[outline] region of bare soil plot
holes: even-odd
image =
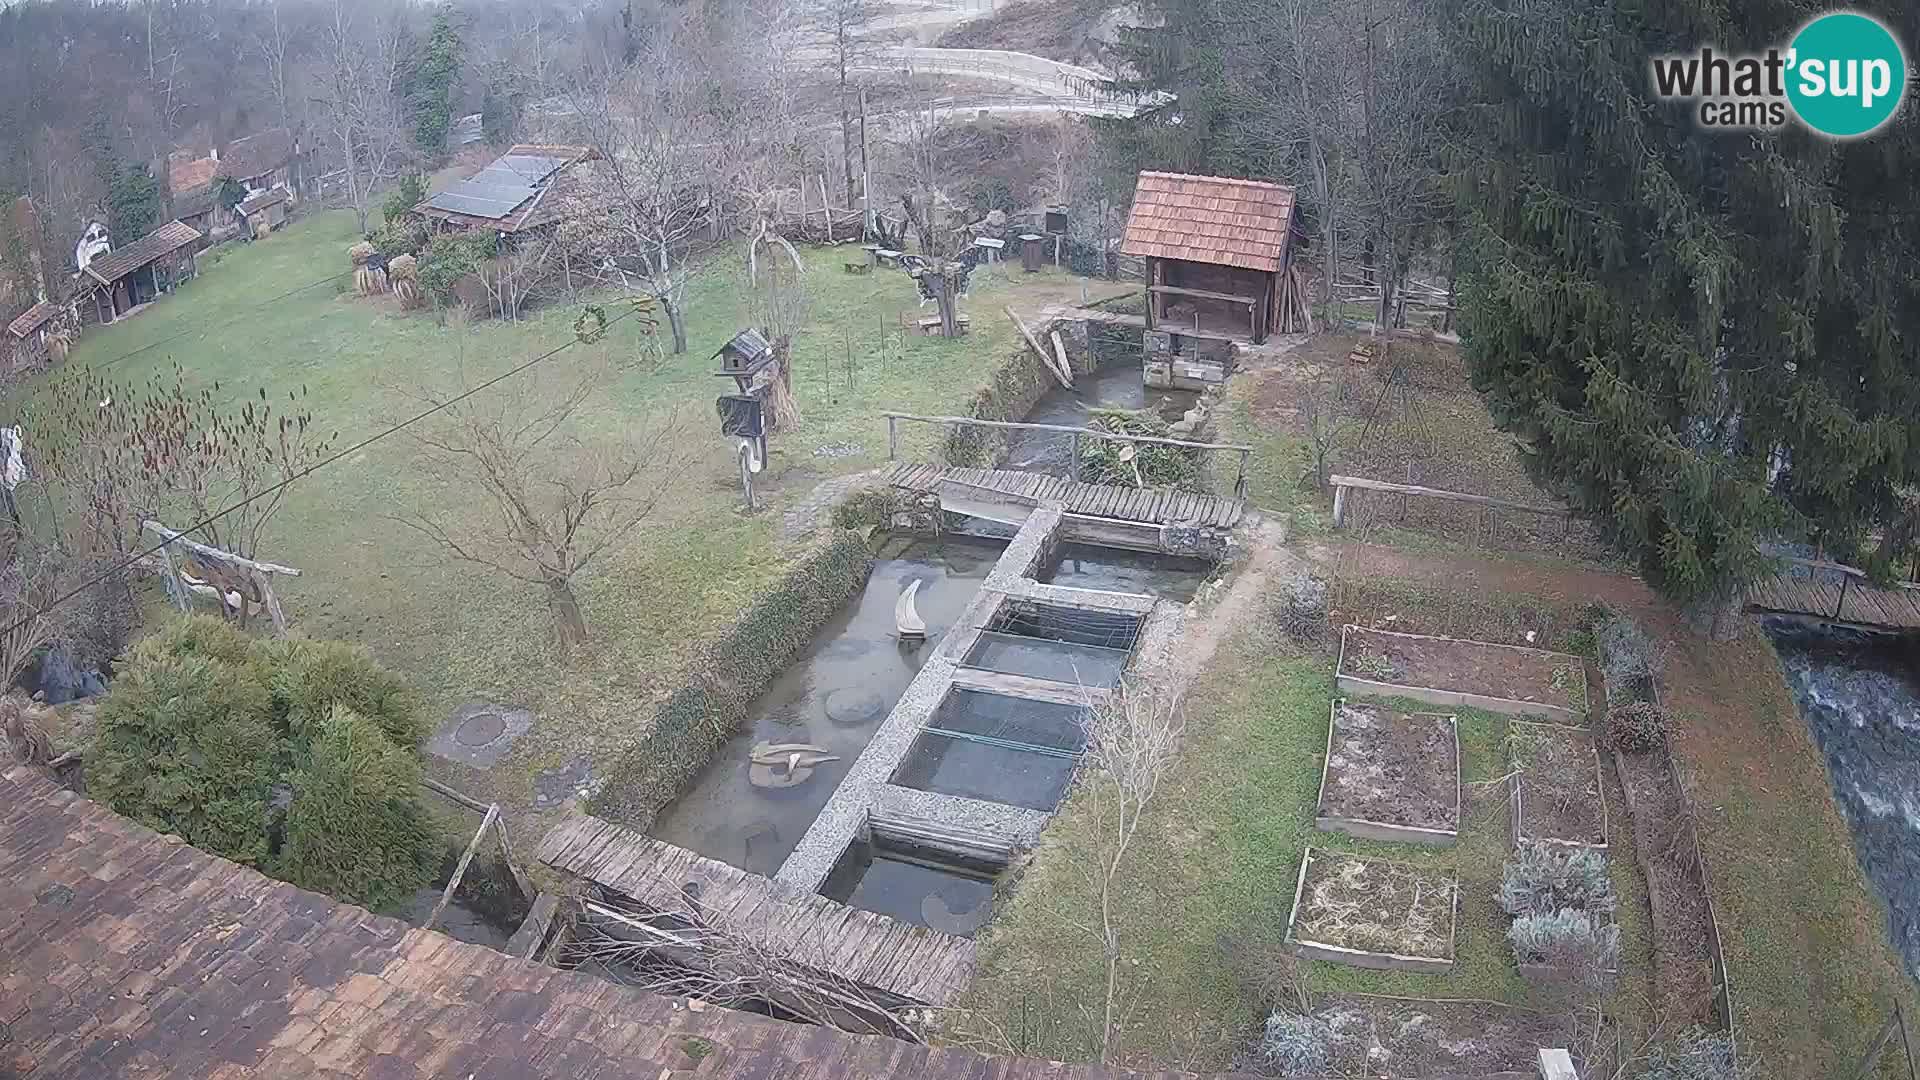
[[[1603,848],[1607,846],[1608,816],[1602,787],[1599,756],[1592,735],[1585,729],[1517,722],[1510,723],[1508,737],[1509,753],[1515,775],[1513,787],[1515,843],[1530,840]]]
[[[1449,714],[1409,712],[1374,704],[1336,699],[1330,705],[1329,736],[1316,819],[1319,828],[1368,839],[1449,846],[1457,841],[1460,821],[1460,756],[1456,717]]]
[[[1587,694],[1583,661],[1579,657],[1524,647],[1367,629],[1349,625],[1344,628],[1337,680],[1338,689],[1357,695],[1406,697],[1435,704],[1471,706],[1512,715],[1532,715],[1565,722],[1579,722],[1586,711]]]
[[[1303,857],[1287,939],[1297,952],[1306,957],[1361,967],[1424,972],[1445,972],[1453,965],[1458,896],[1457,877],[1450,872],[1308,848]]]
[[[1314,1013],[1333,1033],[1327,1073],[1340,1076],[1387,1075],[1406,1078],[1480,1076],[1500,1074],[1537,1075],[1538,1047],[1567,1046],[1574,1036],[1566,1014],[1535,1011],[1476,1000],[1431,1000],[1338,993],[1318,1000]]]

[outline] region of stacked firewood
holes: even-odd
[[[1314,332],[1314,325],[1307,289],[1298,267],[1291,266],[1279,276],[1279,290],[1275,306],[1275,332],[1285,334]]]

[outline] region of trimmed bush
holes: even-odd
[[[1609,708],[1607,716],[1607,735],[1610,746],[1616,750],[1634,752],[1653,751],[1665,746],[1674,725],[1672,716],[1667,710],[1649,701],[1632,701]]]
[[[335,705],[344,705],[379,727],[397,746],[416,751],[429,734],[410,691],[400,678],[380,666],[366,649],[337,641],[296,639],[258,642],[256,654],[268,667],[276,708],[290,731],[299,738],[313,725],[325,719]]]
[[[89,792],[120,813],[223,857],[246,863],[353,902],[379,907],[417,887],[410,867],[418,855],[431,870],[432,853],[416,846],[413,836],[431,836],[415,798],[420,778],[415,752],[425,733],[409,692],[362,649],[327,641],[253,639],[218,618],[194,616],[174,621],[130,649],[102,703],[86,774]],[[291,787],[298,808],[276,809],[274,795]],[[275,850],[284,825],[287,843]]]
[[[986,383],[972,397],[964,415],[978,419],[1019,422],[1055,383],[1045,366],[1029,349],[1021,348],[996,367]],[[1008,445],[1008,433],[1002,430],[954,424],[948,432],[945,447],[945,463],[956,466],[991,468],[999,463]]]
[[[343,705],[335,705],[312,730],[306,759],[291,773],[292,800],[286,812],[285,842],[276,867],[278,876],[296,885],[375,909],[396,907],[430,881],[439,855],[427,812],[418,799],[422,771],[416,755],[393,744],[380,726]]]
[[[268,832],[271,789],[289,757],[272,721],[271,697],[262,683],[239,666],[192,653],[191,647],[207,643],[199,627],[166,641],[148,640],[135,649],[101,703],[94,745],[85,761],[88,793],[111,808],[160,832],[176,834],[193,845],[246,865],[261,866],[269,855]],[[184,647],[179,655],[167,651],[168,644]]]
[[[1616,909],[1617,899],[1603,853],[1588,848],[1572,848],[1530,841],[1522,845],[1505,863],[1498,903],[1507,914],[1517,916],[1546,914],[1567,909],[1608,914]]]
[[[1694,1027],[1682,1031],[1670,1044],[1655,1048],[1635,1076],[1637,1080],[1736,1080],[1738,1075],[1730,1036]]]
[[[1619,929],[1599,915],[1580,910],[1562,909],[1555,912],[1523,915],[1515,919],[1507,934],[1517,962],[1524,965],[1542,965],[1552,969],[1562,978],[1590,990],[1603,988],[1619,965]]]
[[[873,564],[870,550],[860,534],[839,529],[750,607],[694,664],[694,681],[672,694],[657,710],[651,730],[619,759],[605,787],[592,800],[592,812],[642,830],[649,828],[656,812],[679,794],[716,751],[748,718],[747,709],[820,628],[865,582]]]
[[[1259,1044],[1259,1056],[1263,1064],[1278,1071],[1278,1075],[1284,1077],[1322,1077],[1330,1064],[1334,1032],[1329,1024],[1313,1016],[1276,1012],[1269,1016]]]

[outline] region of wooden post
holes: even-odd
[[[895,417],[888,416],[887,421],[887,432],[888,460],[893,461],[897,459],[897,421]]]
[[[285,636],[289,627],[282,608],[271,587],[269,575],[258,571],[252,571],[251,576],[262,597],[262,602],[279,636]]]
[[[1076,483],[1080,482],[1081,467],[1080,462],[1080,438],[1078,433],[1070,434],[1070,457],[1069,464],[1071,480]]]
[[[824,174],[817,174],[817,180],[822,194],[823,204],[823,218],[827,242],[830,246],[834,243],[832,227],[830,203],[824,179]]]
[[[1236,498],[1242,499],[1246,498],[1250,452],[1242,449],[1239,453],[1238,473],[1234,490]]]
[[[464,851],[440,899],[423,925],[422,929],[431,929],[439,920],[450,903],[456,890],[475,855],[487,830],[494,825],[499,815],[499,806],[493,803],[488,809],[479,827]]]
[[[174,598],[179,609],[184,613],[190,610],[190,601],[186,585],[180,577],[172,555],[171,544],[162,544],[161,549],[167,572],[167,593]]]
[[[514,858],[508,837],[507,827],[503,815],[495,821],[495,830],[502,857],[523,896],[530,901],[536,899],[537,893],[531,882],[520,868]]]
[[[1333,512],[1333,526],[1337,529],[1341,528],[1344,523],[1345,511],[1348,489],[1345,485],[1337,485],[1335,489]]]

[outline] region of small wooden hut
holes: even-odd
[[[1289,324],[1288,312],[1299,304],[1298,278],[1293,274],[1292,255],[1298,212],[1293,187],[1243,179],[1145,171],[1140,173],[1120,252],[1145,259],[1148,287],[1147,328],[1178,332],[1185,329],[1261,343],[1273,329]]]
[[[175,219],[132,243],[91,256],[77,277],[80,289],[91,296],[91,303],[81,305],[94,321],[107,324],[150,302],[194,275],[196,267],[194,253],[203,234]]]

